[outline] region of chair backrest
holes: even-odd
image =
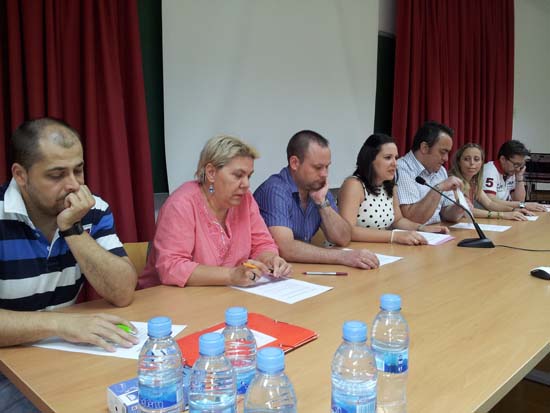
[[[146,264],[149,247],[149,242],[134,242],[132,243],[124,243],[123,245],[128,257],[135,267],[139,277],[140,273],[141,274]]]

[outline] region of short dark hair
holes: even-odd
[[[373,166],[373,162],[380,151],[382,145],[389,143],[395,143],[394,138],[385,134],[375,133],[368,137],[362,146],[357,157],[356,169],[353,175],[360,179],[363,183],[368,193],[375,195],[379,195],[379,188],[376,187],[375,182],[376,178]],[[383,188],[389,197],[393,197],[393,188],[395,184],[395,177],[392,181],[383,181]]]
[[[315,142],[322,147],[328,147],[329,143],[327,139],[322,136],[318,133],[310,130],[303,130],[294,134],[290,140],[287,146],[287,160],[290,160],[290,156],[297,156],[300,161],[303,161],[306,153],[308,149],[311,142]]]
[[[43,137],[43,133],[49,126],[57,126],[60,130],[65,129],[79,141],[80,139],[78,132],[62,121],[54,118],[44,117],[23,122],[14,132],[12,136],[13,154],[13,162],[21,165],[27,170],[42,158],[42,154],[40,150],[39,140]],[[61,133],[59,136],[60,140],[58,142],[63,146],[69,137]]]
[[[439,136],[442,132],[448,135],[452,138],[454,134],[453,129],[441,123],[433,121],[427,121],[418,129],[414,137],[413,143],[411,149],[413,152],[419,150],[422,142],[426,142],[430,148],[439,141]]]
[[[529,156],[530,152],[523,143],[517,140],[510,140],[502,144],[498,152],[498,157],[503,156],[508,159],[515,155],[525,156]]]

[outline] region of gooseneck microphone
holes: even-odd
[[[461,247],[480,248],[493,248],[495,247],[492,241],[487,238],[475,220],[472,214],[469,210],[459,203],[446,195],[442,192],[436,188],[428,184],[424,178],[417,176],[415,179],[416,182],[422,185],[428,186],[432,190],[436,192],[459,207],[467,213],[471,220],[477,233],[479,238],[470,238],[460,241],[457,245]]]

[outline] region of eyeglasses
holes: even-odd
[[[514,162],[511,160],[507,158],[506,160],[511,163],[515,170],[516,169],[522,169],[527,164],[524,162]]]

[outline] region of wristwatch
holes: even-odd
[[[525,202],[519,202],[519,208],[522,209],[526,207]]]
[[[59,231],[60,238],[61,237],[66,238],[66,237],[74,235],[79,235],[83,233],[84,232],[82,224],[79,220],[78,222],[74,223],[73,226],[68,229],[63,231]]]
[[[316,205],[318,209],[323,209],[329,206],[330,206],[330,200],[329,202],[328,198],[324,198],[326,199],[321,203]]]

